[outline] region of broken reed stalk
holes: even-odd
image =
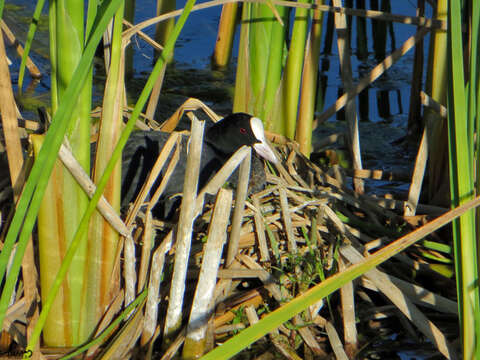
[[[196,359],[205,352],[207,324],[214,312],[215,305],[214,296],[214,290],[217,279],[217,274],[226,237],[227,228],[230,216],[232,200],[232,190],[221,189],[218,193],[208,233],[208,239],[203,252],[203,258],[197,286],[194,297],[187,328],[187,333],[183,350],[183,359]]]
[[[428,124],[427,123],[423,132],[418,151],[411,183],[408,194],[408,199],[405,204],[404,213],[405,216],[415,216],[417,208],[423,183],[424,176],[427,163],[428,153],[427,128]]]
[[[92,197],[96,189],[97,188],[83,168],[78,162],[66,145],[62,144],[59,151],[59,157],[63,164],[90,198]],[[102,195],[97,205],[97,209],[104,218],[119,234],[125,237],[130,236],[130,232],[121,218],[108,202],[103,195]]]
[[[184,181],[183,194],[177,231],[177,236],[174,268],[172,278],[169,300],[169,304],[166,316],[164,331],[164,343],[168,344],[180,327],[182,319],[182,308],[189,254],[191,245],[193,221],[195,216],[195,203],[197,191],[203,140],[204,123],[199,121],[193,114],[192,116],[191,134]]]
[[[149,280],[147,300],[145,310],[145,323],[141,339],[141,345],[144,346],[151,340],[157,327],[158,317],[158,312],[160,304],[160,287],[165,261],[166,252],[170,250],[171,246],[171,242],[166,237],[154,252],[152,257]]]
[[[335,16],[335,25],[337,32],[337,39],[340,65],[340,69],[343,86],[346,93],[354,89],[353,78],[350,56],[350,42],[347,29],[346,16],[336,13]],[[358,118],[356,112],[356,102],[355,98],[351,98],[346,104],[345,115],[346,115],[348,132],[348,145],[352,159],[354,170],[362,169],[362,162],[360,150],[360,140],[358,124]],[[357,193],[362,194],[364,193],[364,188],[363,181],[357,178],[353,180],[354,188]],[[341,0],[333,0],[333,6],[341,7]]]
[[[244,212],[245,202],[247,196],[250,173],[251,159],[251,148],[248,148],[249,150],[241,164],[239,170],[239,174],[236,193],[235,207],[233,215],[226,260],[226,267],[228,267],[232,264],[235,257],[238,252],[240,235]]]
[[[151,188],[155,182],[163,168],[175,145],[175,154],[178,154],[180,143],[180,133],[172,133],[172,135],[168,138],[157,159],[148,177],[136,199],[132,208],[128,213],[126,222],[127,226],[131,225],[136,217],[141,206],[143,204],[149,193]],[[165,176],[158,189],[163,189],[166,185],[161,185],[169,180],[169,176]],[[177,159],[179,155],[174,155],[168,166],[172,164],[176,165],[175,159]],[[157,196],[159,197],[161,193],[161,190]]]
[[[449,359],[455,357],[455,352],[443,333],[439,330],[437,326],[428,319],[409,298],[404,295],[403,292],[388,279],[388,275],[376,269],[372,269],[363,275],[373,282],[378,289],[395,304],[398,309],[432,342],[443,355]],[[366,259],[354,247],[350,245],[340,247],[340,253],[344,256],[353,264],[359,263]]]

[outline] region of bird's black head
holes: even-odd
[[[217,122],[206,131],[205,141],[223,155],[229,157],[244,145],[253,147],[257,154],[273,163],[277,163],[278,161],[274,153],[266,141],[262,122],[260,119],[245,113],[234,113]]]

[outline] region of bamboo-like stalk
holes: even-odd
[[[293,139],[295,135],[297,116],[298,103],[300,92],[301,77],[304,59],[308,24],[310,16],[310,11],[302,8],[295,9],[295,22],[293,26],[292,34],[289,51],[285,68],[283,94],[283,110],[285,113],[285,135]],[[303,0],[299,3],[309,3],[309,0]]]
[[[264,120],[266,129],[274,131],[283,135],[285,131],[283,114],[279,113],[279,102],[281,102],[282,86],[282,71],[284,67],[284,56],[286,49],[285,40],[288,32],[287,25],[283,25],[277,20],[272,24],[270,38],[268,43],[269,51],[269,57],[267,65],[267,73],[265,81],[264,100],[258,115]],[[287,8],[277,6],[276,9],[279,17],[286,23],[288,12]]]
[[[18,203],[17,210],[11,222],[0,257],[0,278],[4,279],[7,262],[17,238],[15,255],[10,273],[5,282],[0,300],[0,323],[3,322],[4,317],[27,244],[28,239],[32,231],[44,192],[47,186],[49,177],[54,165],[57,153],[72,118],[65,116],[71,114],[88,74],[89,66],[93,58],[96,46],[111,17],[118,6],[120,0],[113,0],[103,7],[104,12],[97,17],[97,28],[92,32],[90,40],[83,52],[71,82],[65,91],[65,95],[62,102],[53,116],[52,121],[39,155],[32,168]],[[55,280],[52,290],[47,295],[47,302],[42,305],[42,311],[27,346],[28,350],[33,350],[40,336],[41,330],[45,322],[48,311],[60,286],[61,281],[65,278],[67,268],[65,265],[60,281]],[[74,257],[67,251],[69,265]]]
[[[317,10],[313,11],[313,20],[307,43],[305,59],[303,70],[298,118],[295,139],[300,144],[300,150],[305,156],[309,157],[311,152],[311,146],[316,97],[317,88],[318,68],[322,31],[323,13]],[[319,3],[323,3],[323,1],[316,1]]]
[[[58,204],[61,199],[62,194],[57,191],[60,189],[59,182],[61,183],[62,169],[61,164],[57,161],[45,193],[46,198],[54,201],[47,202],[47,201],[42,202],[38,218],[38,236],[41,240],[39,244],[40,282],[42,287],[50,288],[53,283],[55,275],[55,271],[48,271],[43,264],[47,264],[52,269],[58,269],[65,254],[64,229],[61,223]],[[70,294],[69,288],[67,282],[63,282],[62,290],[54,301],[55,308],[60,310],[54,316],[48,317],[44,327],[44,338],[47,343],[68,344],[72,344],[72,331],[69,317],[70,307],[68,301]],[[43,142],[43,137],[38,135],[33,135],[31,138],[35,154],[37,157]],[[42,291],[42,302],[45,302],[46,297],[46,293]]]
[[[100,213],[96,212],[93,216],[90,224],[88,240],[87,283],[84,289],[82,302],[84,319],[82,325],[86,333],[90,333],[97,324],[111,300],[113,280],[116,276],[112,273],[119,239],[119,233],[109,225]],[[124,52],[121,35],[124,7],[120,6],[114,18],[109,67],[103,100],[102,115],[99,130],[99,135],[96,147],[95,164],[93,174],[93,181],[97,182],[103,173],[122,130],[122,110],[124,83]],[[118,214],[120,210],[121,172],[121,164],[119,162],[112,173],[104,195],[106,199]]]
[[[350,57],[350,53],[348,45],[346,29],[346,20],[344,15],[336,14],[335,17],[335,23],[337,31],[337,36],[342,82],[344,86],[345,92],[349,92],[353,87],[353,78]],[[348,141],[354,169],[362,169],[362,163],[360,149],[360,141],[358,124],[358,120],[356,112],[356,101],[352,99],[346,103],[346,112],[348,127]],[[363,181],[354,178],[354,187],[356,192],[361,194],[364,192]],[[333,0],[333,4],[338,7],[342,6],[340,0]]]
[[[468,199],[472,199],[475,192],[475,155],[474,127],[474,118],[469,116],[468,105],[468,95],[467,90],[472,85],[475,89],[478,82],[478,74],[474,75],[474,85],[467,83],[467,89],[465,85],[464,65],[469,62],[464,60],[464,53],[462,27],[462,2],[457,0],[448,1],[448,19],[450,24],[447,35],[448,73],[448,130],[451,202],[453,207],[465,203]],[[479,280],[478,257],[478,238],[475,211],[469,211],[453,223],[453,232],[457,289],[457,295],[459,307],[460,329],[462,341],[462,353],[464,359],[480,357],[480,345],[477,340],[477,332],[480,327],[480,291],[476,285]],[[480,28],[479,13],[477,8],[475,22],[477,35]],[[477,58],[478,54],[471,53],[470,56]],[[472,99],[479,98],[476,93]],[[479,104],[471,104],[473,108]],[[474,41],[479,42],[477,37]]]
[[[32,180],[28,180],[20,202],[22,211],[15,213],[4,247],[9,253],[13,245],[13,241],[19,232],[20,226],[24,217],[25,219],[20,237],[18,251],[11,271],[18,272],[19,267],[17,257],[21,259],[25,246],[25,237],[31,230],[33,226],[33,218],[38,210],[38,198],[42,196],[46,185],[45,177],[39,177],[41,168],[45,163],[47,175],[51,170],[53,162],[47,155],[58,150],[68,122],[55,123],[55,119],[62,119],[73,107],[75,103],[66,95],[65,106],[60,105],[57,112],[54,116],[47,138],[52,139],[50,143],[46,141],[41,150],[38,161],[34,166],[31,174]],[[108,177],[120,155],[130,133],[146,101],[147,97],[153,86],[153,79],[165,64],[161,57],[157,62],[140,96],[139,100],[125,129],[121,136],[103,175],[99,180],[97,189],[90,202],[72,241],[71,245],[66,253],[65,258],[49,293],[27,348],[29,351],[37,343],[40,333],[61,283],[66,275],[75,253],[81,244],[81,238],[86,232],[88,222],[107,183]],[[119,0],[112,0],[103,7],[104,12],[97,17],[97,28],[93,31],[83,55],[80,61],[79,68],[73,76],[76,81],[72,81],[72,85],[67,88],[66,92],[70,97],[78,93],[86,76],[84,71],[88,69],[88,65],[91,61],[97,44],[110,19],[119,6]],[[189,0],[175,28],[172,36],[167,42],[164,49],[166,56],[172,49],[195,1]],[[12,282],[7,280],[6,287],[0,300],[0,321],[4,316],[8,297],[12,290]],[[0,255],[0,273],[3,278],[5,258],[3,251]],[[31,210],[27,213],[26,206],[33,195]],[[34,185],[39,192],[33,196]],[[54,128],[58,131],[49,136],[50,132]]]
[[[223,5],[218,28],[216,43],[212,57],[212,63],[214,67],[223,68],[227,66],[229,61],[230,61],[235,31],[238,3],[229,3],[224,5]]]
[[[266,239],[265,232],[264,220],[260,211],[261,211],[260,202],[258,196],[253,196],[252,201],[254,206],[256,210],[254,214],[254,218],[257,237],[258,241],[258,245],[260,254],[260,261],[265,262],[270,260],[270,258]]]
[[[252,8],[253,4],[245,3],[242,8],[242,21],[240,33],[239,53],[238,54],[235,88],[233,106],[233,112],[252,112],[253,108],[251,105],[251,100],[253,97],[253,91],[251,87],[250,62],[249,47],[250,49],[250,38],[251,26],[249,20],[251,18]]]
[[[85,40],[84,33],[83,4],[73,4],[62,1],[56,1],[50,8],[54,21],[55,29],[51,30],[55,36],[55,42],[56,48],[50,48],[54,51],[55,75],[51,80],[57,82],[52,93],[52,104],[60,104],[82,52]],[[57,336],[64,331],[59,326],[55,327],[56,317],[53,313],[49,320],[53,326],[47,326],[44,333],[44,338],[47,344],[54,346],[66,346],[80,343],[88,337],[93,327],[86,333],[82,333],[81,324],[81,296],[84,280],[86,252],[86,242],[82,242],[85,244],[77,254],[74,259],[67,286],[63,288],[68,290],[64,295],[62,308],[66,311],[65,321],[66,331],[63,336]],[[71,240],[80,220],[81,215],[86,207],[88,199],[85,194],[67,170],[59,166],[55,202],[51,207],[51,199],[45,198],[42,207],[42,211],[53,212],[46,217],[58,217],[57,222],[58,236],[57,241],[64,242],[60,247],[61,252],[56,254],[62,256]],[[67,131],[67,137],[73,152],[84,169],[88,171],[90,167],[90,133],[91,81],[91,75],[77,100],[76,110],[71,114],[73,119],[71,125]],[[41,272],[50,272],[54,275],[58,269],[49,263],[40,262]],[[42,284],[42,294],[47,293],[51,284]],[[49,251],[48,246],[42,247],[43,251]],[[44,238],[38,238],[41,243]]]
[[[448,166],[446,150],[447,134],[447,123],[440,120],[437,114],[428,109],[424,112],[424,121],[427,127],[429,143],[428,182],[428,198],[432,204],[441,205],[446,205],[448,201],[448,187],[447,182]],[[447,35],[446,31],[437,29],[432,32],[430,44],[426,85],[426,93],[434,100],[442,105],[446,105],[447,50]],[[437,2],[436,18],[444,21],[447,17],[447,0],[442,0]]]

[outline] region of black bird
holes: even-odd
[[[258,156],[275,163],[278,161],[274,153],[266,141],[262,121],[258,118],[245,113],[234,113],[210,126],[206,127],[200,167],[199,191],[208,181],[238,149],[245,145],[253,147],[252,165],[250,186],[251,190],[257,191],[263,188],[265,184],[265,175],[262,162]],[[122,205],[125,206],[134,201],[145,181],[170,134],[157,131],[138,131],[132,133],[123,151],[122,172]],[[184,175],[186,170],[187,144],[188,139],[185,135],[182,139],[182,147],[179,160],[162,197],[153,211],[155,217],[166,219],[171,217],[180,203],[180,197],[170,198],[182,192]],[[160,177],[163,176],[164,169]]]

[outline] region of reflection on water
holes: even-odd
[[[360,94],[357,100],[357,108],[360,121],[389,121],[402,126],[406,125],[404,119],[408,110],[409,92],[413,62],[413,51],[411,51],[378,80]],[[348,17],[351,24],[351,39],[352,67],[356,82],[398,45],[402,44],[406,39],[415,33],[417,27],[353,17]],[[214,7],[191,14],[182,32],[175,50],[175,66],[179,69],[187,69],[210,70],[210,59],[216,39],[216,29],[221,8]],[[323,105],[328,106],[334,103],[338,96],[342,94],[341,82],[336,44],[335,32],[325,30],[320,76],[320,88],[317,111],[321,112]],[[134,38],[131,45],[134,49],[134,78],[143,78],[151,70],[153,59],[152,48],[139,38]],[[385,11],[390,10],[394,13],[414,16],[416,8],[412,2],[383,0],[370,0],[369,4],[364,0],[359,0],[354,4],[359,8],[364,8],[367,4],[370,8]],[[42,29],[37,36],[42,50],[34,49],[32,56],[46,76],[44,76],[36,89],[36,93],[49,91],[48,62],[43,57],[46,52],[47,40],[46,29]],[[136,0],[135,22],[143,21],[155,13],[155,1]],[[6,9],[6,21],[12,23],[12,19],[33,14],[33,2],[26,0],[15,0],[15,4],[23,6],[21,12]],[[27,24],[15,24],[15,29],[21,39],[25,37]],[[324,30],[328,23],[332,23],[332,16],[324,16]],[[144,31],[152,37],[155,30],[153,26]],[[18,69],[19,61],[17,57],[12,68],[13,73]],[[343,112],[338,112],[335,118],[341,121],[344,117]],[[178,0],[176,6],[181,7],[186,1]],[[9,56],[15,58],[11,48],[9,49]],[[101,85],[97,95],[101,97]],[[233,65],[228,71],[234,73]],[[31,79],[26,79],[27,85]],[[226,78],[232,79],[233,75]]]

